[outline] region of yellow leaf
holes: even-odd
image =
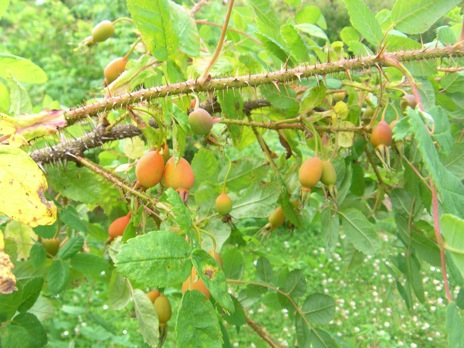
[[[352,146],[353,146],[354,140],[354,132],[351,132],[347,131],[345,132],[339,132],[337,135],[338,146],[348,148]],[[342,121],[339,125],[340,128],[348,128],[353,127],[355,126],[351,123],[346,121]]]
[[[57,212],[56,207],[53,202],[50,202],[45,199],[44,194],[48,187],[45,177],[40,169],[27,153],[18,148],[5,145],[0,145],[0,212],[15,220],[33,227],[40,225],[47,225],[55,223]]]
[[[11,270],[15,266],[11,262],[8,255],[4,253],[4,251],[0,249],[0,294],[9,294],[17,290],[16,285],[16,279],[14,275]]]
[[[5,236],[10,240],[15,242],[17,250],[17,259],[28,259],[30,251],[33,245],[33,239],[38,239],[32,228],[29,226],[16,221],[10,221],[7,225],[5,231]]]
[[[125,139],[124,143],[123,144],[123,149],[124,153],[128,158],[133,159],[137,159],[141,157],[144,153],[145,147],[145,143],[138,137],[134,137],[136,138]]]

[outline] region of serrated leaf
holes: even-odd
[[[79,168],[73,163],[68,163],[65,169],[54,167],[47,168],[47,178],[51,186],[57,191],[63,195],[75,201],[92,204],[97,203],[101,203],[102,197],[107,196],[116,199],[121,196],[117,189],[106,182],[99,176],[94,173],[87,168]]]
[[[321,329],[312,329],[310,333],[310,346],[313,348],[338,348],[339,346],[332,336],[326,331]]]
[[[179,310],[176,323],[176,342],[179,347],[204,348],[218,348],[222,347],[222,336],[217,315],[211,303],[203,294],[196,290],[192,291],[185,291]]]
[[[323,39],[327,41],[329,40],[327,35],[322,29],[315,25],[307,23],[305,23],[301,24],[295,25],[295,28],[301,32],[305,33],[316,38]]]
[[[383,37],[382,30],[374,15],[362,0],[344,0],[347,6],[351,24],[355,29],[359,31],[364,38],[375,47],[378,47]]]
[[[464,220],[452,215],[448,214],[443,214],[440,219],[441,231],[445,239],[447,247],[449,247],[447,251],[452,257],[454,261],[462,276],[464,276]]]
[[[268,0],[252,0],[251,3],[256,16],[256,25],[260,33],[272,39],[277,40],[280,38],[280,31],[279,33],[280,26],[280,22],[276,15],[275,11],[273,10],[271,2]]]
[[[15,243],[16,247],[17,259],[28,259],[30,251],[32,247],[31,243],[32,239],[37,239],[33,229],[29,226],[20,222],[16,221],[11,221],[6,225],[5,232],[5,237],[9,239]]]
[[[421,154],[427,171],[429,172],[436,187],[439,193],[442,197],[442,202],[447,212],[459,216],[463,216],[464,208],[464,185],[459,179],[446,169],[439,159],[438,152],[429,133],[428,132],[423,121],[415,110],[408,108],[407,114],[408,114],[412,132],[414,133],[417,144],[417,148]]]
[[[113,270],[110,281],[108,291],[108,297],[110,309],[111,308],[115,310],[119,310],[125,307],[130,300],[131,296],[130,295],[130,285],[127,279],[123,277],[115,270]]]
[[[45,72],[38,66],[31,61],[27,59],[7,53],[0,53],[0,77],[6,79],[9,73],[11,73],[17,81],[27,83],[39,84],[43,83],[47,81],[47,77]],[[0,9],[4,4],[4,1],[2,1],[2,5],[0,5]],[[0,10],[0,18],[1,16],[1,9]]]
[[[223,266],[225,275],[229,279],[239,279],[242,277],[245,267],[245,259],[242,253],[239,249],[235,248],[231,248],[223,252],[221,256],[223,261]]]
[[[86,253],[80,253],[73,256],[70,261],[72,268],[79,272],[85,274],[83,275],[98,276],[102,272],[106,271],[109,266],[108,261],[102,257],[97,255]]]
[[[64,208],[60,210],[60,215],[59,217],[61,221],[69,227],[73,229],[78,232],[86,232],[88,231],[86,223],[82,220],[77,210],[74,206],[70,205],[69,205]]]
[[[463,334],[464,330],[460,315],[459,316],[459,311],[455,303],[452,302],[448,304],[447,313],[447,317],[446,322],[448,338],[448,347],[453,347],[460,348],[464,347],[464,343]]]
[[[179,43],[178,37],[174,27],[170,13],[172,8],[169,4],[169,0],[128,0],[127,5],[133,20],[141,34],[144,42],[149,50],[155,58],[162,61],[167,60],[169,56],[175,53],[178,47]]]
[[[373,226],[360,211],[351,208],[340,212],[339,213],[343,227],[348,239],[353,245],[357,249],[367,255],[372,255],[376,253],[380,246],[380,240]]]
[[[159,332],[158,328],[159,324],[157,315],[154,307],[150,300],[144,292],[139,289],[135,289],[133,293],[134,308],[135,312],[139,325],[140,331],[145,341],[150,347],[154,347],[158,346],[159,336]]]
[[[34,304],[29,310],[28,312],[35,315],[40,321],[43,321],[52,318],[55,314],[55,308],[51,300],[43,296],[39,296]]]
[[[443,158],[442,161],[446,169],[448,170],[461,180],[464,180],[464,141],[459,143],[455,143],[450,153],[447,157]]]
[[[282,287],[283,291],[290,295],[293,298],[297,298],[302,296],[306,293],[307,285],[306,278],[303,271],[299,269],[295,269],[288,273],[285,278],[285,282]]]
[[[33,341],[33,347],[42,347],[46,345],[47,341],[47,335],[42,323],[38,320],[36,316],[30,313],[22,313],[14,317],[11,324],[17,326],[21,327],[25,329],[29,338],[32,343]]]
[[[260,87],[260,90],[263,94],[266,99],[270,102],[272,106],[285,112],[285,117],[289,118],[294,116],[298,114],[299,107],[295,90],[285,85],[279,85],[278,87],[274,85],[267,85]]]
[[[46,225],[51,224],[56,220],[57,212],[55,205],[45,199],[44,194],[48,187],[47,182],[42,172],[35,162],[31,159],[27,153],[15,147],[4,145],[0,145],[0,212],[8,216],[13,219],[33,227],[40,225]]]
[[[257,262],[256,266],[257,276],[264,282],[270,284],[272,284],[274,279],[274,274],[273,269],[271,264],[267,258],[263,256],[260,256]]]
[[[333,214],[332,209],[327,208],[322,211],[321,216],[321,232],[325,235],[326,243],[326,251],[329,257],[334,253],[335,248],[338,241],[339,231],[339,218],[337,214]]]
[[[308,49],[305,44],[303,40],[299,34],[296,30],[293,25],[287,24],[279,28],[282,36],[290,50],[293,56],[298,63],[304,63],[309,61]]]
[[[213,182],[216,177],[219,166],[219,163],[214,153],[206,149],[200,149],[195,155],[193,159],[191,164],[195,177],[202,178]]]
[[[25,282],[21,282],[20,287],[20,298],[19,302],[18,311],[22,313],[30,309],[34,304],[39,296],[43,286],[44,281],[42,277],[36,277],[25,280]]]
[[[66,288],[70,278],[70,272],[68,264],[60,260],[55,260],[51,265],[48,270],[47,277],[49,290],[54,294],[58,294],[59,293]]]
[[[74,256],[75,255],[83,248],[85,239],[81,236],[80,235],[76,235],[71,238],[60,248],[58,253],[56,257],[61,259],[64,260],[68,259]]]
[[[32,112],[32,106],[30,98],[28,93],[22,84],[18,81],[17,81],[15,77],[8,72],[7,77],[10,93],[10,106],[9,113],[14,116],[18,116],[23,114],[27,114]]]
[[[172,232],[162,231],[155,231],[131,239],[121,247],[121,250],[117,258],[116,266],[119,273],[127,277],[133,282],[146,287],[155,288],[173,286],[179,286],[188,276],[191,270],[190,253],[191,249],[189,244],[180,236]]]
[[[35,269],[39,269],[41,267],[45,264],[46,256],[46,251],[42,244],[38,243],[33,245],[30,251],[30,255],[29,255],[31,263]]]
[[[236,202],[234,202],[233,216],[238,219],[251,217],[262,218],[268,217],[275,208],[275,204],[280,194],[280,188],[278,184],[274,183],[263,187],[251,186],[247,191],[243,192]]]
[[[214,258],[205,251],[201,249],[197,249],[192,252],[192,262],[196,270],[198,275],[203,281],[210,292],[212,297],[225,309],[231,313],[233,312],[234,306],[230,296],[228,290],[225,274]]]
[[[192,221],[189,210],[177,192],[170,187],[165,193],[166,194],[168,203],[172,206],[172,212],[175,217],[175,222],[178,224],[182,231],[188,232],[192,227]]]
[[[397,0],[394,5],[391,12],[391,19],[395,27],[399,30],[407,34],[421,34],[428,30],[436,21],[456,6],[461,3],[461,0]]]
[[[197,57],[200,53],[200,39],[196,24],[193,18],[187,10],[182,6],[170,0],[169,4],[171,7],[172,20],[175,32],[179,40],[179,49],[191,57]]]
[[[334,318],[335,312],[335,302],[332,297],[322,294],[315,293],[317,294],[312,294],[307,297],[306,298],[302,306],[302,311],[304,315],[311,323],[323,325],[327,324]]]

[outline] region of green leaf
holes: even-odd
[[[286,63],[290,67],[294,65],[294,61],[293,57],[291,57],[289,52],[285,45],[277,40],[266,35],[257,33],[255,35],[257,39],[259,39],[267,50],[270,53],[280,60],[282,63]]]
[[[222,348],[222,336],[218,318],[212,304],[203,294],[195,290],[193,291],[186,291],[182,299],[177,318],[176,327],[176,341],[178,347],[203,348]]]
[[[176,34],[179,40],[179,49],[191,57],[197,57],[200,53],[200,39],[196,24],[193,18],[190,14],[186,8],[172,1],[168,1],[171,8],[172,21],[174,28]]]
[[[103,198],[103,200],[108,199],[114,200],[122,196],[117,189],[106,182],[102,178],[91,171],[87,168],[79,168],[73,163],[68,163],[65,170],[56,166],[47,168],[47,180],[52,187],[64,196],[76,201],[89,204],[100,203],[102,202],[102,197],[107,196],[110,198]]]
[[[310,330],[304,318],[299,315],[298,315],[296,316],[295,317],[295,323],[296,335],[298,343],[298,347],[311,347],[310,338]]]
[[[325,208],[321,214],[321,232],[325,235],[326,243],[326,251],[328,256],[331,257],[335,249],[336,245],[338,241],[339,231],[339,224],[340,226],[339,218],[337,214],[333,214],[331,209]]]
[[[450,302],[448,306],[447,311],[447,319],[446,321],[447,325],[448,343],[448,347],[453,347],[460,348],[464,347],[464,341],[463,334],[464,330],[457,306],[454,302]]]
[[[55,260],[51,265],[48,270],[47,277],[48,283],[48,287],[52,294],[57,294],[61,292],[61,291],[65,289],[70,279],[70,272],[68,264],[60,260]]]
[[[18,116],[22,114],[28,114],[32,112],[32,106],[30,98],[28,93],[24,87],[12,74],[8,73],[7,77],[10,93],[10,106],[9,113],[14,116]]]
[[[46,256],[46,251],[42,244],[38,243],[33,245],[30,251],[30,260],[35,269],[39,269],[41,267],[45,264]]]
[[[0,330],[0,347],[13,347],[30,348],[34,348],[33,344],[29,335],[26,329],[20,326],[10,323]]]
[[[307,23],[305,23],[301,24],[295,25],[295,28],[300,31],[316,38],[322,39],[327,41],[329,40],[327,35],[322,29],[315,25]]]
[[[92,254],[86,253],[79,253],[71,258],[71,264],[72,268],[79,272],[80,272],[87,276],[98,276],[102,272],[106,271],[108,269],[109,265],[108,261],[104,258],[100,256]]]
[[[47,77],[45,72],[38,66],[31,61],[27,59],[6,53],[0,53],[0,77],[7,79],[9,72],[13,75],[15,80],[19,82],[38,84],[43,83],[47,81]],[[0,6],[0,18],[1,16],[1,8],[4,4],[3,0]]]
[[[217,173],[219,168],[219,163],[216,157],[213,152],[206,149],[201,149],[197,152],[196,152],[191,164],[195,177],[199,178],[203,178],[207,180],[212,181],[217,177]]]
[[[224,272],[228,280],[229,279],[240,279],[243,275],[245,267],[245,259],[242,253],[239,249],[235,248],[231,248],[223,252],[221,256],[223,261],[223,266]]]
[[[154,307],[150,300],[144,292],[139,289],[135,289],[133,293],[134,308],[137,319],[139,324],[140,332],[143,336],[144,340],[150,347],[154,347],[158,346],[159,336],[159,332],[158,328],[159,324],[157,315]]]
[[[270,0],[252,0],[251,3],[253,7],[256,17],[256,25],[260,33],[270,38],[278,41],[280,37],[280,22],[273,9]]]
[[[131,14],[133,20],[141,34],[144,42],[149,50],[155,58],[162,61],[166,60],[175,53],[179,45],[179,40],[173,24],[173,21],[170,14],[173,7],[170,7],[168,0],[127,0],[127,6]]]
[[[445,239],[446,245],[445,249],[452,257],[454,261],[462,276],[464,276],[464,220],[452,215],[448,214],[443,214],[440,219],[441,231]]]
[[[367,255],[372,255],[376,253],[380,247],[380,240],[373,226],[360,211],[351,208],[339,212],[344,230],[349,240],[355,248]]]
[[[43,284],[43,278],[39,277],[35,277],[33,278],[18,280],[16,285],[18,290],[10,294],[0,294],[0,322],[6,321],[12,318],[17,311],[24,312],[31,308],[36,301],[41,291]]]
[[[355,29],[359,31],[364,38],[375,47],[378,47],[381,41],[383,36],[381,27],[374,15],[362,0],[344,0],[347,6],[351,24]]]
[[[295,90],[285,85],[279,85],[278,87],[274,85],[268,85],[260,87],[260,90],[263,94],[266,99],[271,103],[271,105],[285,112],[285,117],[292,117],[297,115],[299,107]]]
[[[203,281],[205,285],[210,292],[212,297],[225,309],[230,312],[233,312],[234,306],[230,296],[228,290],[225,274],[219,265],[212,256],[202,249],[197,249],[192,252],[192,262],[196,270],[198,275]]]
[[[19,285],[18,286],[18,290],[20,291],[20,295],[21,299],[19,301],[19,305],[17,310],[22,313],[30,309],[34,304],[39,296],[43,286],[44,281],[42,277],[35,277],[27,280]]]
[[[452,148],[450,154],[446,157],[442,159],[443,165],[444,163],[445,168],[455,175],[459,180],[464,180],[464,141],[459,143],[455,143]]]
[[[191,270],[191,264],[189,260],[191,248],[189,244],[180,236],[172,232],[162,231],[155,231],[130,239],[127,243],[123,245],[117,259],[116,267],[120,273],[128,278],[135,283],[146,287],[155,288],[181,285],[188,276]]]
[[[428,30],[436,21],[456,6],[461,3],[461,0],[397,0],[394,5],[391,12],[391,19],[397,29],[407,34],[421,34]]]
[[[239,219],[249,217],[263,218],[268,217],[275,208],[275,204],[280,193],[280,189],[278,184],[274,183],[262,187],[253,185],[238,198],[237,202],[234,202],[233,214],[235,218]]]
[[[88,232],[87,226],[86,224],[81,218],[78,212],[74,206],[70,205],[69,205],[64,208],[60,210],[60,214],[59,217],[61,221],[69,227],[73,229],[78,232]]]
[[[44,328],[41,323],[36,316],[30,313],[21,313],[15,317],[11,323],[11,325],[19,326],[25,329],[29,338],[32,343],[33,341],[33,347],[44,347],[47,343],[47,335]],[[22,344],[21,347],[25,347]]]
[[[324,84],[319,84],[321,85],[306,90],[301,99],[301,102],[299,108],[299,113],[302,114],[308,113],[318,106],[323,102],[326,95],[326,88]]]
[[[303,271],[299,269],[295,269],[288,273],[285,277],[285,282],[281,288],[285,292],[293,298],[297,298],[303,296],[306,292],[307,288],[307,284],[305,276]]]
[[[257,262],[256,267],[257,274],[258,278],[262,280],[264,282],[270,284],[272,284],[274,279],[274,274],[273,269],[271,264],[267,258],[263,256],[260,256]]]
[[[55,308],[51,300],[43,296],[39,296],[37,300],[34,304],[28,311],[28,313],[34,314],[39,320],[43,322],[45,320],[52,318],[55,314]]]
[[[408,108],[407,112],[411,129],[415,136],[418,145],[417,148],[422,155],[426,170],[430,173],[438,191],[442,197],[442,202],[447,212],[459,216],[463,216],[464,212],[464,186],[460,180],[444,167],[444,165],[440,162],[437,150],[430,135],[427,130],[423,121],[419,115],[415,110]]]
[[[124,277],[123,277],[115,270],[113,270],[110,281],[108,289],[108,299],[110,308],[115,310],[119,310],[123,308],[127,305],[131,298],[129,281]]]
[[[296,30],[293,25],[289,24],[285,24],[287,25],[282,26],[280,30],[282,36],[290,50],[292,55],[298,63],[308,62],[309,60],[308,48],[306,46],[303,40],[299,34]]]
[[[75,255],[83,248],[85,239],[81,236],[80,235],[76,235],[67,241],[59,250],[57,257],[63,260],[69,259]]]
[[[312,329],[310,333],[310,346],[313,348],[338,348],[339,346],[334,339],[327,331],[320,329]]]
[[[6,225],[5,232],[5,236],[16,244],[16,254],[17,259],[28,259],[30,251],[32,247],[31,244],[31,240],[35,237],[33,229],[29,226],[20,222],[16,221],[11,221]]]
[[[189,210],[177,192],[170,187],[165,193],[166,194],[168,203],[172,206],[172,212],[175,216],[175,222],[178,224],[182,231],[186,233],[191,230],[192,226],[192,221]]]
[[[308,296],[305,300],[302,306],[302,311],[305,317],[312,323],[322,325],[328,324],[334,317],[335,313],[335,302],[332,297],[322,294],[315,293]]]

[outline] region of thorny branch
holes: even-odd
[[[349,70],[359,70],[368,69],[378,66],[382,66],[383,57],[375,55],[360,58],[346,59],[335,62],[323,63],[307,66],[303,66],[266,73],[253,75],[211,79],[202,84],[195,80],[145,89],[107,98],[87,105],[63,111],[63,115],[69,125],[89,116],[94,116],[103,111],[122,108],[135,103],[169,96],[202,92],[225,90],[232,88],[238,88],[255,87],[271,83],[275,85],[305,78],[336,73],[343,73]],[[464,47],[457,45],[452,46],[405,51],[388,54],[393,57],[399,62],[404,62],[443,58],[464,57]]]

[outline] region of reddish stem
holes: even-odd
[[[449,303],[453,302],[450,291],[448,279],[446,269],[446,264],[445,253],[443,245],[444,245],[440,230],[439,223],[438,200],[437,195],[437,191],[435,185],[431,179],[430,182],[430,186],[432,193],[433,212],[434,228],[436,236],[437,241],[440,249],[440,253],[442,274],[446,295]]]

